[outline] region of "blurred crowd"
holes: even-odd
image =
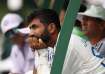
[[[1,18],[0,23],[0,28],[1,32],[0,36],[2,36],[2,41],[0,42],[1,46],[0,51],[0,72],[3,74],[50,74],[52,64],[54,55],[56,50],[56,44],[60,31],[61,28],[63,24],[64,20],[66,14],[65,13],[70,10],[67,10],[69,0],[65,0],[59,13],[53,9],[52,10],[54,3],[55,0],[51,0],[51,2],[49,8],[43,9],[45,8],[41,8],[41,4],[45,1],[43,0],[34,0],[26,1],[31,4],[31,6],[29,5],[32,10],[31,11],[27,9],[27,10],[29,14],[24,15],[24,17],[18,12],[21,11],[21,8],[24,7],[24,1],[22,0],[7,0],[7,7],[9,11],[8,13],[7,13]],[[80,7],[74,26],[71,36],[65,61],[63,69],[62,74],[105,74],[105,65],[104,61],[105,55],[105,0],[81,0],[81,4]]]

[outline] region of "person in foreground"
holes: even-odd
[[[99,6],[96,6],[92,5],[91,7],[84,12],[82,13],[78,13],[77,20],[79,16],[80,23],[81,21],[82,30],[86,36],[87,36],[89,40],[85,40],[80,37],[76,36],[77,35],[72,35],[70,41],[68,48],[68,50],[65,61],[63,69],[62,74],[105,74],[105,9]]]
[[[30,33],[28,39],[27,39],[31,48],[35,55],[35,65],[34,69],[33,74],[50,74],[51,67],[53,59],[54,53],[55,53],[55,49],[54,49],[56,44],[57,38],[61,27],[60,26],[60,22],[58,14],[53,10],[49,9],[37,9],[28,16],[27,23],[30,29]]]

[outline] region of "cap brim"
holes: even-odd
[[[85,13],[79,13],[78,12],[77,17],[76,19],[80,21],[81,21],[84,14]]]
[[[85,13],[78,13],[77,18],[77,20],[82,21],[83,16],[86,16],[95,18],[99,18],[103,19],[99,16],[98,16],[91,14],[87,13],[83,12]]]
[[[17,29],[20,33],[25,34],[29,34],[30,33],[30,29],[27,27],[25,28]]]

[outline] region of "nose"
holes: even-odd
[[[30,37],[34,37],[39,38],[40,37],[38,33],[36,31],[32,30],[31,29],[29,36]]]

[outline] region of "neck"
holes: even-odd
[[[49,46],[54,48],[55,45],[57,40],[58,34],[56,33],[57,34],[53,34],[51,37],[51,39],[48,44]]]

